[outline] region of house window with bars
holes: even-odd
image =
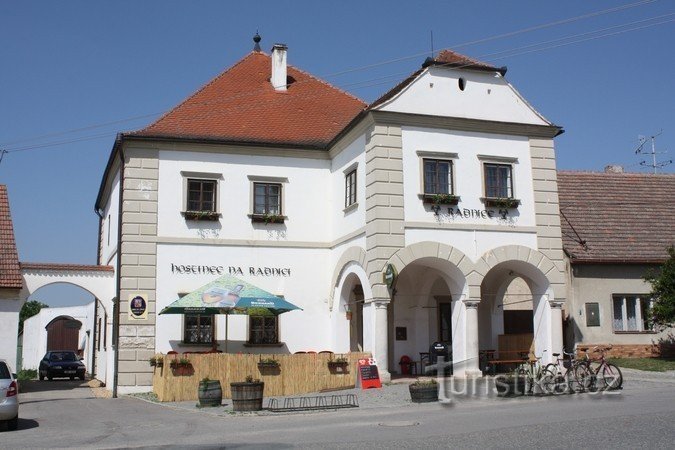
[[[212,344],[214,335],[214,315],[185,315],[184,320],[184,337],[183,342],[189,344]]]
[[[267,316],[249,316],[249,344],[276,344],[279,342],[278,335],[278,317],[273,315]]]

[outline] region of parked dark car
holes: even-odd
[[[85,373],[86,369],[84,364],[74,351],[48,351],[41,361],[39,367],[39,379],[43,381],[45,377],[51,380],[56,377],[67,377],[73,380],[76,376],[81,380],[85,380]]]

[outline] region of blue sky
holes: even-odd
[[[635,153],[639,136],[663,132],[657,139],[657,149],[671,151],[657,159],[675,159],[675,104],[674,87],[675,4],[671,1],[472,1],[274,1],[233,2],[119,1],[111,2],[83,1],[0,2],[0,149],[8,150],[0,164],[0,182],[8,186],[20,260],[38,262],[96,263],[97,219],[92,207],[116,132],[141,128],[252,50],[252,37],[258,29],[265,52],[277,41],[289,45],[289,63],[320,77],[370,102],[418,68],[431,50],[431,32],[435,50],[448,48],[498,66],[508,65],[507,79],[546,117],[566,130],[555,142],[559,169],[602,171],[606,164],[620,164],[632,171],[645,171]],[[69,288],[50,287],[40,290],[35,297],[54,306],[81,303],[87,297]],[[521,31],[560,21],[566,22],[527,31]],[[616,12],[592,14],[617,7]],[[672,174],[675,164],[664,169]]]

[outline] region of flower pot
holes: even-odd
[[[328,361],[327,366],[328,364],[329,371],[334,374],[337,373],[350,373],[348,372],[348,368],[349,364],[348,361]]]
[[[262,410],[262,406],[264,387],[264,382],[235,382],[230,383],[232,403],[234,411],[257,411]]]
[[[222,390],[221,385],[219,380],[210,380],[208,381],[202,381],[199,383],[198,392],[199,406],[220,406],[222,402]]]
[[[438,401],[438,384],[430,384],[416,385],[412,384],[408,386],[411,397],[411,401],[417,403],[430,402],[434,402]]]

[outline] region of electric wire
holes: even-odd
[[[663,15],[569,36],[492,53],[476,57],[483,60],[492,61],[534,52],[547,50],[586,41],[592,40],[659,25],[675,21],[675,19],[670,19],[614,32],[597,35],[606,31],[674,16],[675,12]],[[657,0],[646,0],[631,4],[546,24],[462,44],[454,47],[455,48],[512,36],[518,34],[578,20],[645,4],[652,3]],[[163,113],[151,113],[99,124],[18,140],[3,144],[8,145],[14,143],[26,142],[88,130],[159,115]],[[79,138],[20,147],[2,149],[5,153],[37,149],[89,140],[99,139],[115,135],[116,131]],[[372,79],[345,84],[339,88],[351,87],[352,91],[387,83],[391,80],[409,74],[409,72],[402,72]],[[220,99],[199,103],[204,105],[229,101],[246,96],[256,95],[260,92],[250,91]],[[343,71],[330,76],[361,70],[365,70],[375,65],[369,65],[347,71]],[[232,107],[232,112],[245,110],[247,106]],[[304,97],[309,98],[317,98],[321,96],[315,94]],[[587,38],[568,41],[575,38],[592,35]],[[403,59],[399,59],[377,64],[391,63]],[[461,68],[470,64],[457,66],[453,64],[454,68]]]

